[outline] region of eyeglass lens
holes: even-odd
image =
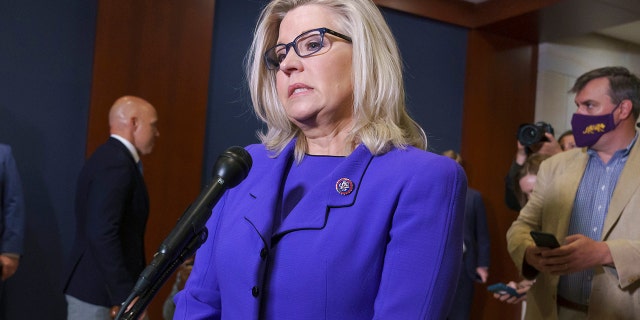
[[[324,30],[310,30],[298,36],[290,44],[280,44],[268,50],[265,55],[267,66],[270,69],[275,69],[279,68],[279,64],[283,61],[288,53],[290,48],[293,47],[296,54],[300,57],[305,57],[311,55],[320,51],[323,47]]]

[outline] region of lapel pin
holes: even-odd
[[[354,188],[354,184],[350,179],[346,178],[340,178],[336,183],[336,190],[339,194],[343,195],[347,195],[351,193],[352,192]]]

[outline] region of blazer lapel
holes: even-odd
[[[614,225],[616,224],[623,210],[627,205],[633,195],[640,186],[640,179],[638,179],[637,175],[640,170],[640,153],[638,145],[640,141],[636,141],[630,153],[613,193],[608,210],[601,239],[606,239]]]
[[[131,171],[135,176],[139,190],[143,195],[140,199],[143,203],[144,212],[149,212],[149,201],[148,192],[144,178],[137,165],[133,156],[129,150],[122,142],[115,138],[109,136],[108,143],[112,144],[117,150],[125,156],[128,160]]]
[[[328,215],[329,208],[334,207],[345,207],[353,205],[357,196],[359,187],[365,172],[373,156],[364,145],[359,145],[345,160],[345,161],[326,177],[318,182],[296,206],[283,222],[273,236],[278,237],[286,233],[298,230],[307,229],[321,229],[325,226]],[[346,191],[340,193],[337,189],[336,185],[339,181],[345,182]]]
[[[254,226],[256,230],[264,240],[270,239],[273,231],[273,223],[279,197],[279,190],[281,189],[282,179],[289,160],[293,157],[294,148],[296,139],[293,139],[277,157],[263,162],[261,167],[253,167],[251,171],[258,175],[252,182],[248,189],[246,196],[248,200],[239,202],[247,204],[247,208],[242,211],[246,212],[245,219]]]

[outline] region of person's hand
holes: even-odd
[[[522,166],[526,160],[528,156],[526,151],[526,147],[519,142],[519,139],[517,142],[517,150],[516,154],[515,161],[518,165]]]
[[[188,259],[180,266],[176,276],[176,281],[178,290],[183,290],[187,279],[188,279],[193,268],[194,259],[193,257]]]
[[[590,238],[580,234],[575,234],[567,237],[564,244],[558,248],[553,249],[531,246],[525,250],[525,262],[541,272],[546,272],[555,275],[564,275],[603,265],[613,265],[613,260],[608,245],[603,242],[596,241]]]
[[[3,254],[2,254],[0,256],[0,264],[2,268],[1,280],[4,281],[13,276],[15,272],[16,272],[19,265],[19,258]]]
[[[524,292],[527,292],[532,286],[536,281],[535,279],[533,280],[524,279],[522,280],[516,284],[516,289],[519,290],[524,290]]]
[[[564,264],[564,269],[551,271],[552,274],[561,275],[584,270],[603,265],[613,265],[613,260],[608,245],[603,242],[596,241],[581,234],[569,235],[565,240],[565,244],[559,248],[541,253],[543,264],[551,265],[558,264]]]
[[[525,262],[540,272],[554,273],[559,272],[565,271],[567,267],[566,264],[567,264],[566,257],[561,256],[557,255],[548,255],[545,257],[543,257],[543,253],[548,252],[555,251],[561,248],[553,249],[541,247],[534,246],[529,247],[525,249]]]
[[[488,267],[477,267],[476,269],[476,273],[479,277],[481,283],[486,283],[489,274],[488,271]]]
[[[116,319],[114,318],[118,315],[120,308],[120,306],[116,305],[117,306],[112,306],[110,310],[110,315],[111,319]]]
[[[547,140],[547,141],[542,142],[540,148],[537,152],[538,153],[551,156],[556,154],[562,152],[562,149],[560,145],[553,135],[551,133],[545,132],[545,136]]]
[[[524,280],[516,284],[514,281],[510,281],[507,285],[508,286],[515,289],[518,294],[520,294],[520,297],[513,296],[507,293],[500,294],[494,292],[493,297],[503,302],[512,304],[516,304],[526,299],[526,294],[530,288],[534,281]]]

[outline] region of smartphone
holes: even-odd
[[[508,295],[518,298],[525,294],[519,294],[514,288],[510,287],[503,283],[496,283],[487,287],[487,290],[493,293],[501,294],[510,294]]]
[[[538,247],[545,247],[553,249],[556,248],[560,247],[560,245],[558,241],[554,235],[549,233],[539,232],[535,231],[531,231],[530,234]]]

